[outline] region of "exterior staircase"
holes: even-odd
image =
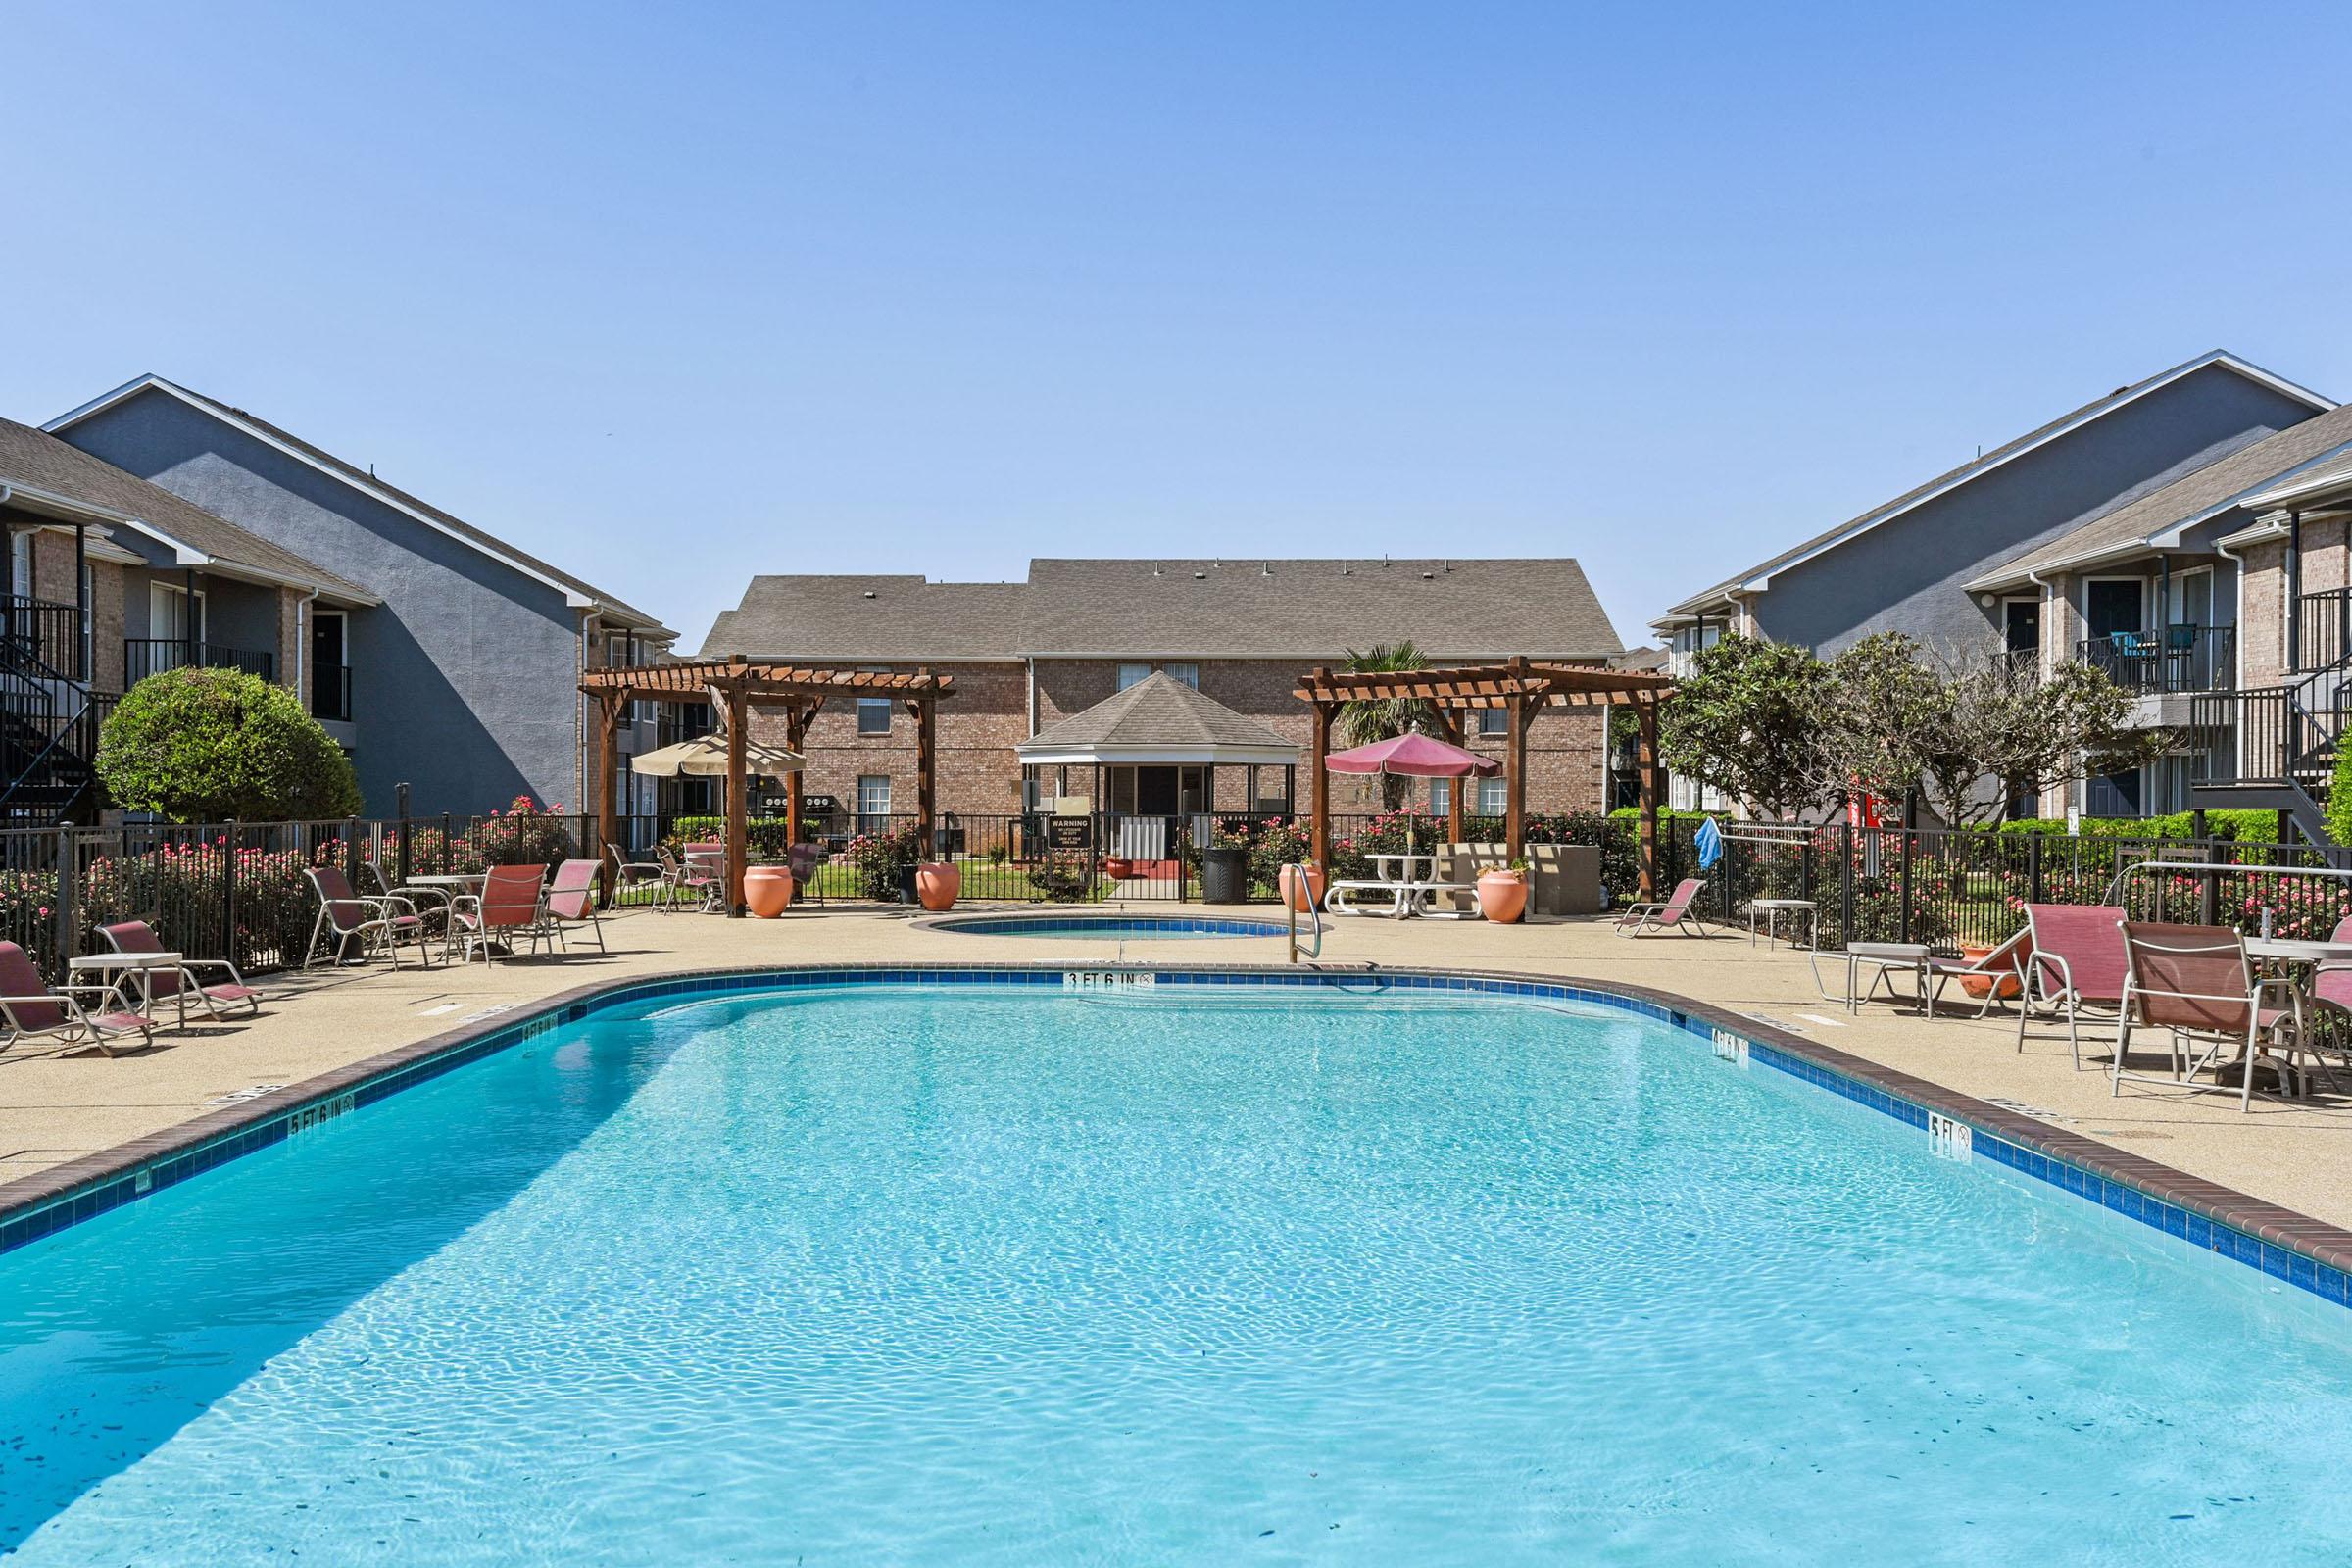
[[[2301,596],[2298,606],[2298,670],[2275,687],[2199,694],[2192,702],[2191,727],[2207,739],[2201,770],[2190,791],[2197,807],[2272,809],[2287,812],[2302,836],[2315,845],[2331,846],[2324,808],[2333,778],[2337,749],[2352,721],[2352,589]]]
[[[100,725],[116,699],[90,690],[78,608],[0,594],[0,827],[48,827],[88,814],[96,803],[95,756]]]

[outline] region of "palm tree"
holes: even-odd
[[[1436,704],[1424,699],[1359,699],[1343,704],[1335,715],[1334,728],[1343,750],[1367,745],[1410,732],[1436,735],[1444,729]],[[1354,674],[1413,671],[1427,667],[1427,659],[1410,639],[1390,643],[1377,643],[1361,654],[1350,649],[1340,667],[1344,673]],[[1384,805],[1393,811],[1403,804],[1409,781],[1396,775],[1382,775]]]

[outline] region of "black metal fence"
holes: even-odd
[[[1946,951],[2000,942],[2020,926],[2026,903],[2092,904],[2118,897],[2137,915],[2325,937],[2352,911],[2352,890],[2343,879],[2250,875],[2246,868],[2344,864],[2346,853],[2273,843],[1832,826],[1768,833],[1732,824],[1718,860],[1700,869],[1694,817],[1675,816],[1660,825],[1660,894],[1688,875],[1706,881],[1695,908],[1713,922],[1740,924],[1758,897],[1810,901],[1824,947],[1859,940],[1925,942]],[[0,938],[20,943],[56,979],[68,956],[106,946],[96,928],[122,919],[147,919],[170,948],[259,971],[300,964],[318,907],[306,871],[332,863],[368,892],[373,865],[388,883],[507,863],[544,863],[602,852],[592,816],[495,812],[490,815],[193,826],[159,824],[0,831]],[[1279,866],[1307,855],[1307,824],[1281,816],[1151,817],[943,814],[927,843],[913,816],[874,817],[794,854],[777,821],[753,822],[753,859],[797,862],[806,874],[795,897],[814,903],[909,899],[915,864],[944,858],[958,867],[964,901],[1029,903],[1199,902],[1211,890],[1270,903]],[[1579,813],[1530,819],[1529,841],[1597,844],[1605,891],[1619,905],[1635,897],[1639,879],[1638,822],[1627,816]],[[1333,818],[1333,869],[1340,877],[1367,874],[1372,854],[1434,847],[1447,836],[1444,818],[1399,812]],[[712,818],[622,817],[615,845],[633,862],[715,834]],[[1233,851],[1238,887],[1204,886],[1203,852]],[[1464,825],[1471,842],[1500,841],[1501,819],[1473,816]],[[2131,872],[2148,861],[2189,862],[2194,869]],[[640,887],[623,901],[649,904],[654,890]]]

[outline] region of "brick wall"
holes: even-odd
[[[950,665],[956,693],[941,703],[937,729],[939,809],[973,815],[1004,815],[1020,810],[1020,770],[1013,747],[1029,735],[1027,668],[1019,662]],[[836,699],[813,718],[803,747],[809,762],[802,778],[807,793],[831,795],[854,809],[859,775],[888,775],[894,810],[912,811],[916,806],[915,720],[896,704],[887,735],[858,734],[856,703]],[[1553,710],[1537,715],[1529,735],[1529,810],[1597,809],[1602,804],[1603,710]],[[1305,748],[1312,737],[1310,712],[1291,695],[1302,668],[1292,661],[1205,661],[1199,664],[1201,691]],[[1037,727],[1042,729],[1115,694],[1116,662],[1109,661],[1044,661],[1037,667]],[[1333,810],[1343,813],[1378,810],[1381,803],[1378,780],[1333,777]],[[1247,772],[1238,766],[1217,769],[1215,810],[1246,810]],[[785,744],[781,710],[754,709],[753,735],[764,744]],[[1500,760],[1504,741],[1471,736],[1468,745]],[[1271,771],[1261,773],[1261,789],[1269,795],[1280,791]],[[1306,808],[1309,786],[1301,767],[1298,807]],[[1409,799],[1426,805],[1427,787],[1416,783]]]
[[[2241,553],[2244,563],[2239,581],[2238,650],[2241,686],[2249,689],[2278,685],[2284,674],[2284,631],[2287,611],[2284,541],[2273,541],[2250,546]],[[2310,563],[2306,561],[2307,582]]]

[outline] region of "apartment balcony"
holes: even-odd
[[[2235,684],[2234,627],[2178,624],[2157,630],[2122,631],[2077,643],[2076,658],[2103,672],[2136,699],[2129,723],[2137,728],[2173,728],[2191,723],[2189,699],[2198,694],[2230,691]]]
[[[275,680],[276,658],[272,653],[178,639],[124,639],[124,679],[127,684],[169,669],[192,666],[237,669],[267,680]]]
[[[2352,589],[2341,588],[2301,594],[2296,598],[2294,671],[2307,672],[2328,669],[2345,662],[2347,654],[2352,652]]]

